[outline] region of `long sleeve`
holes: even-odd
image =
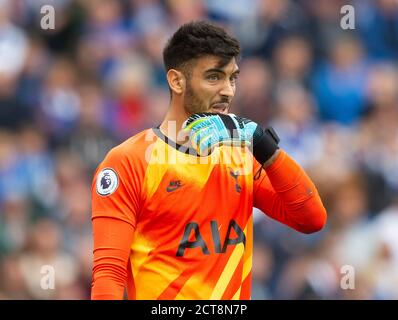
[[[303,233],[311,233],[316,232],[322,229],[326,222],[327,214],[317,190],[314,184],[305,172],[285,151],[281,150],[279,155],[275,162],[264,170],[259,179],[254,181],[254,206],[258,208],[272,218],[291,227],[296,230]],[[259,164],[255,168],[258,170]]]
[[[129,273],[128,264],[131,246],[137,221],[137,212],[139,212],[141,179],[139,178],[141,173],[139,162],[126,158],[126,154],[132,153],[120,147],[111,150],[98,168],[94,176],[91,190],[92,196],[92,218],[94,249],[92,281],[92,299],[122,299]]]
[[[134,229],[132,225],[122,220],[106,217],[93,218],[94,254],[91,299],[104,299],[108,300],[115,299],[122,300],[127,279],[128,262],[130,253],[130,247],[134,233]]]

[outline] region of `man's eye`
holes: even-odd
[[[219,76],[217,74],[213,74],[208,76],[208,80],[215,81],[219,80]]]
[[[236,82],[238,77],[236,76],[232,76],[230,79],[231,83],[235,83]]]

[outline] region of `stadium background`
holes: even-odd
[[[110,148],[143,129],[159,124],[168,107],[169,97],[160,54],[166,40],[183,22],[206,18],[220,23],[238,37],[243,47],[243,56],[234,113],[251,118],[263,125],[272,124],[281,138],[281,144],[307,171],[318,187],[330,217],[326,229],[314,235],[300,234],[255,212],[255,250],[253,262],[253,299],[398,299],[398,86],[397,60],[398,54],[398,0],[366,1],[312,0],[167,0],[0,0],[0,299],[88,299],[90,295],[92,247],[90,213],[90,187],[93,171]],[[342,30],[340,7],[351,3],[355,9],[355,30]],[[53,5],[56,13],[54,30],[42,30],[40,8],[46,4]],[[55,290],[40,289],[42,265],[55,266]],[[355,290],[343,290],[340,285],[344,264],[355,269]]]

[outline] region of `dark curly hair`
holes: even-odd
[[[220,57],[220,67],[224,67],[233,57],[238,58],[240,54],[240,46],[238,40],[229,35],[224,29],[206,21],[195,21],[183,25],[177,30],[169,40],[163,51],[163,58],[166,72],[171,69],[176,69],[181,71],[188,75],[187,66],[196,59],[206,55],[212,55]]]

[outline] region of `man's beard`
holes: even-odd
[[[209,108],[195,93],[189,83],[187,85],[186,91],[184,95],[184,108],[186,112],[190,115],[197,113],[208,112],[209,112]]]

